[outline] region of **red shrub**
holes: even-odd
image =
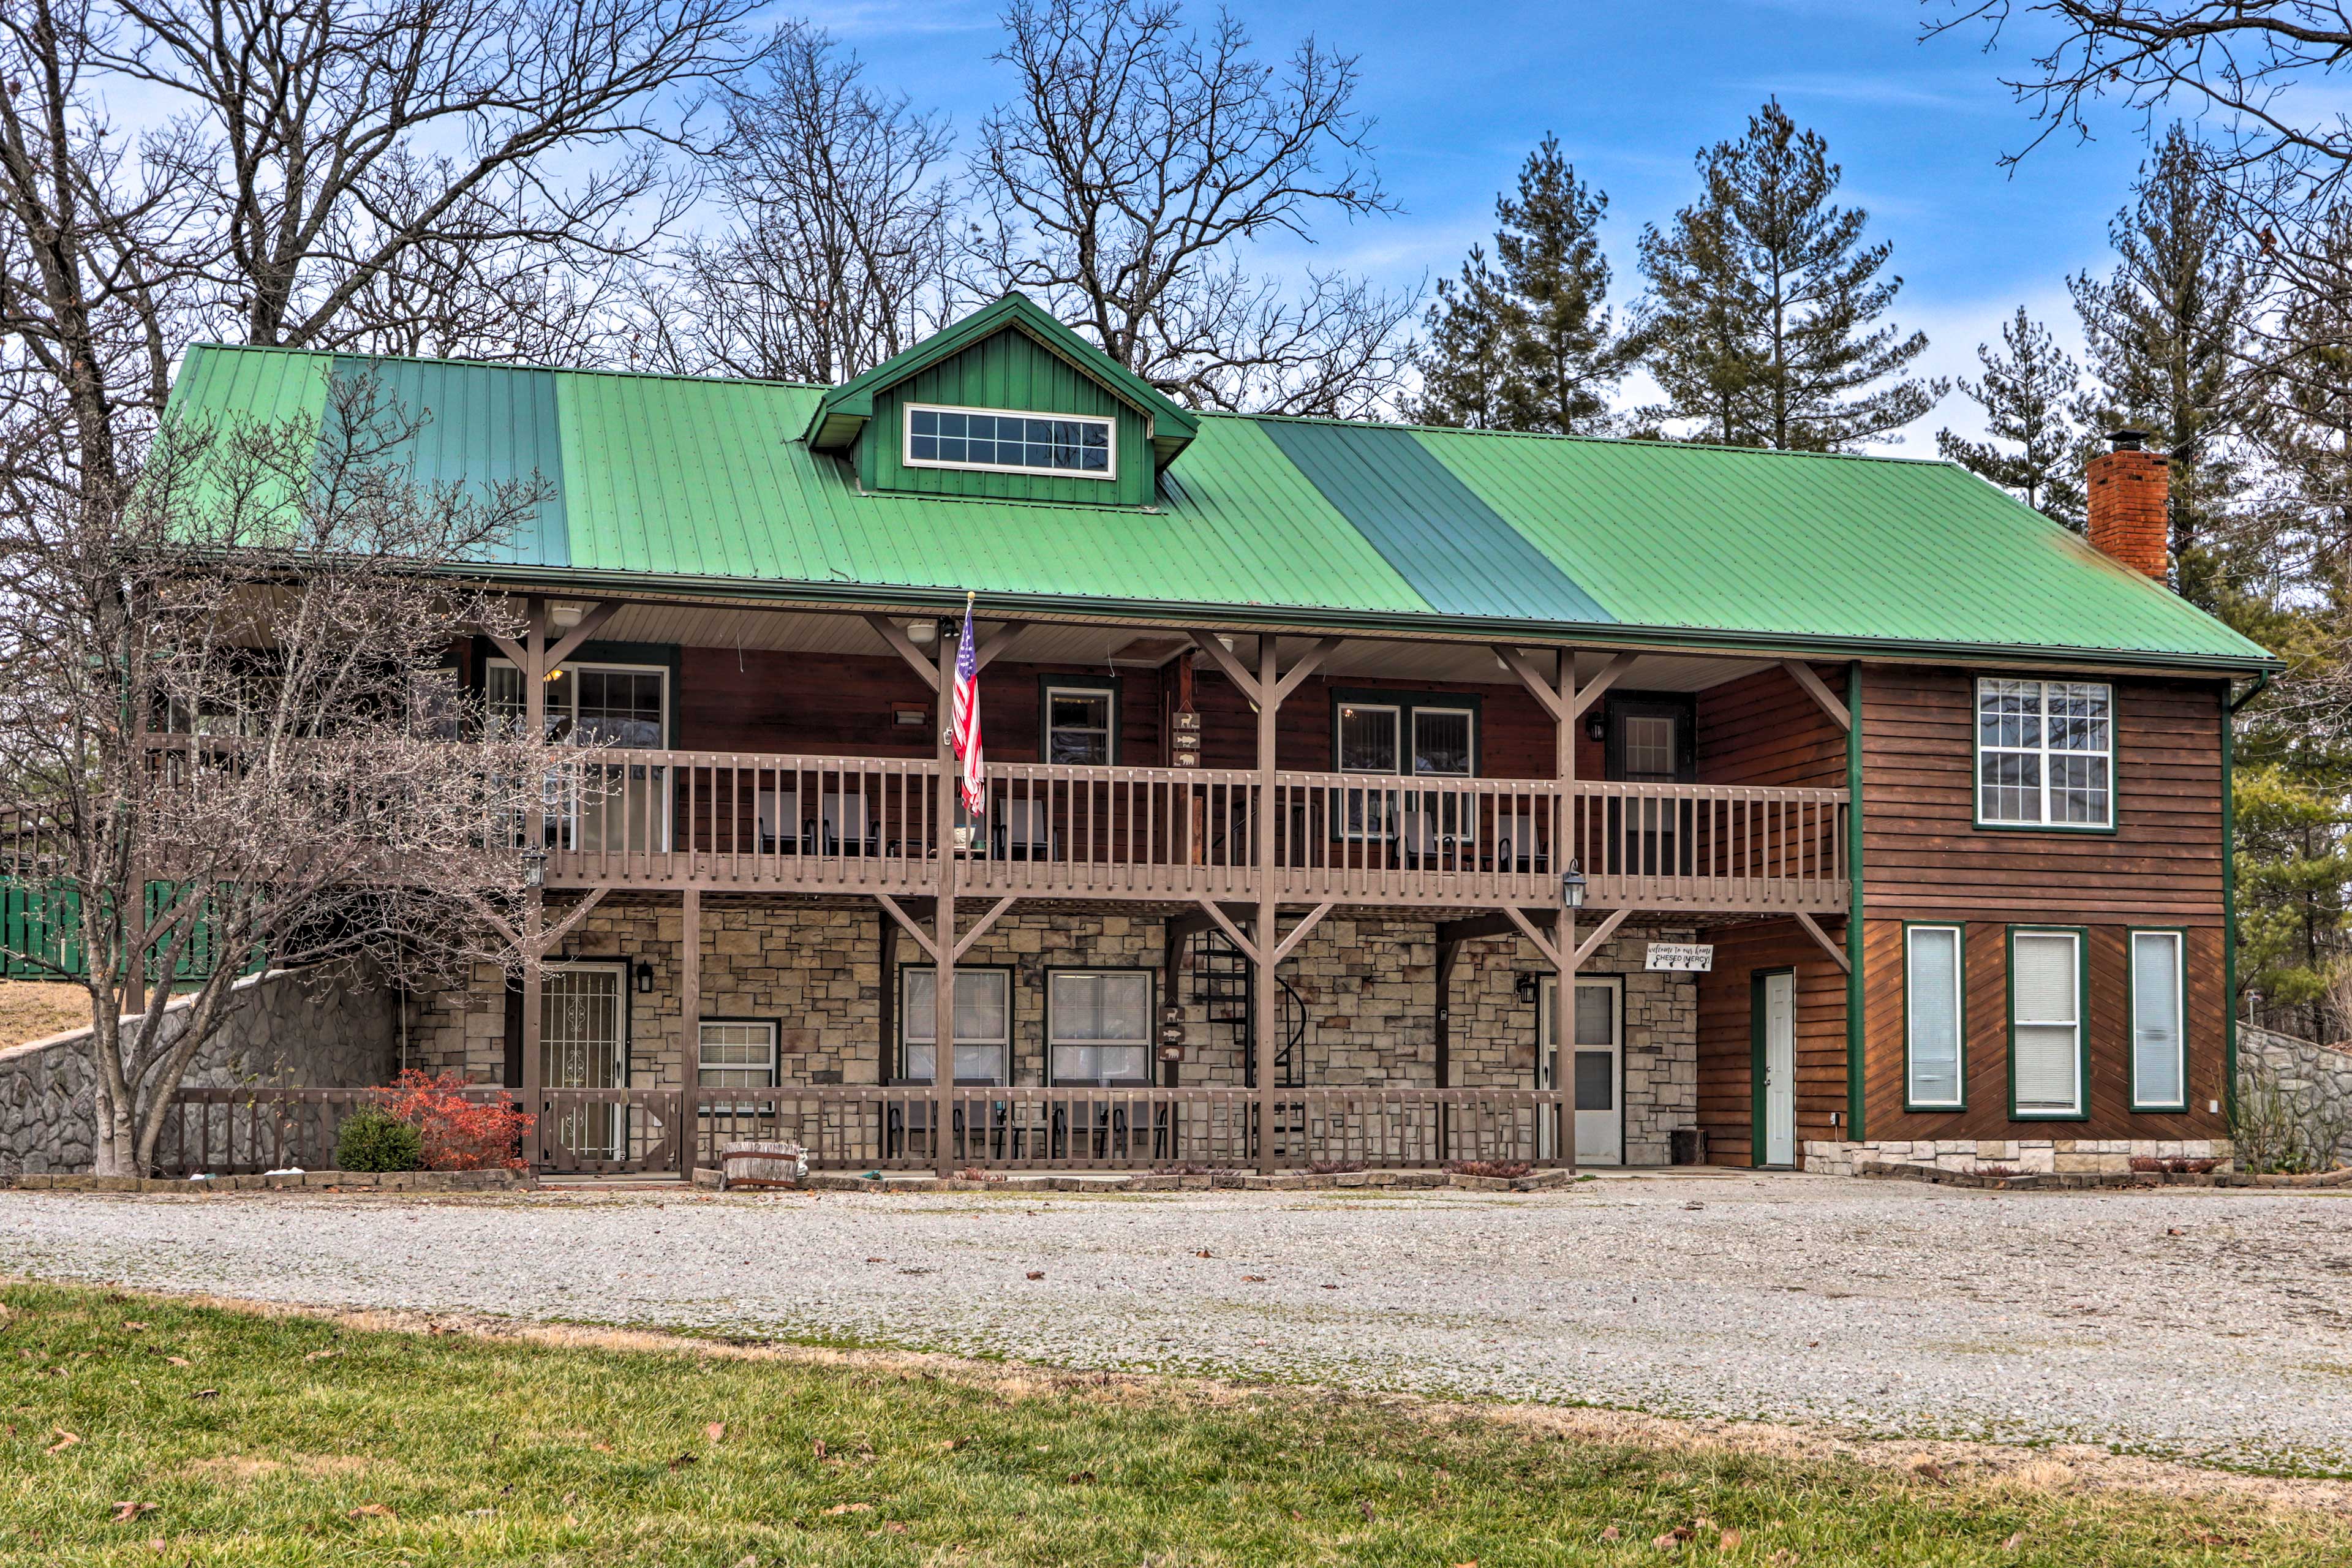
[[[394,1117],[417,1126],[423,1138],[423,1165],[430,1170],[524,1169],[528,1163],[520,1154],[521,1141],[535,1121],[506,1099],[472,1099],[462,1092],[471,1086],[454,1072],[436,1078],[413,1068],[399,1074],[386,1109]]]

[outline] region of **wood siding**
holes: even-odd
[[[1785,670],[1777,668],[1709,688],[1698,694],[1696,731],[1697,777],[1700,783],[1841,788],[1846,784],[1846,734]],[[1815,667],[1832,690],[1843,696],[1846,674],[1841,666]]]
[[[1845,973],[1805,932],[1786,921],[1723,928],[1714,932],[1714,969],[1699,977],[1697,1029],[1697,1119],[1707,1134],[1708,1162],[1718,1165],[1747,1166],[1755,1163],[1752,984],[1758,972],[1792,969],[1796,975],[1796,1138],[1801,1151],[1805,1141],[1838,1140],[1844,1132],[1830,1120],[1846,1105]]]
[[[2220,683],[2179,680],[2115,680],[2116,827],[2113,833],[1989,830],[1974,826],[1973,675],[1970,671],[1866,667],[1864,682],[1865,1135],[1869,1138],[2206,1138],[2226,1135],[2226,1117],[2206,1108],[2224,1099],[2226,1009],[2222,969],[2223,868]],[[2019,923],[2087,927],[2090,969],[2085,1007],[2091,1061],[2085,1120],[2011,1121],[2008,1110],[2007,931]],[[1905,920],[1966,922],[1966,1110],[1906,1111],[1903,925]],[[2185,927],[2190,1110],[2183,1115],[2130,1112],[2128,931]]]
[[[856,462],[860,481],[869,489],[1009,500],[1146,505],[1157,492],[1148,420],[1092,378],[1017,330],[1008,328],[875,397],[873,416],[856,443]],[[1084,415],[1114,419],[1117,474],[1109,479],[966,469],[908,467],[901,461],[904,408],[908,403],[993,410]]]

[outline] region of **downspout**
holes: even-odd
[[[1860,1142],[1865,1139],[1864,1115],[1864,919],[1863,709],[1861,664],[1849,662],[1845,702],[1848,710],[1846,781],[1849,800],[1847,816],[1847,853],[1849,868],[1849,910],[1845,934],[1848,963],[1846,1005],[1848,1099],[1846,1142]]]
[[[2237,933],[2235,891],[2235,823],[2233,778],[2234,714],[2262,694],[2272,679],[2270,671],[2258,671],[2252,685],[2242,696],[2231,700],[2228,683],[2223,685],[2220,735],[2222,803],[2222,869],[2225,1106],[2233,1134],[2239,1110],[2238,1010],[2236,963]]]

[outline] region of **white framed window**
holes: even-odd
[[[578,793],[568,792],[561,775],[551,773],[547,782],[547,842],[551,849],[666,851],[671,831],[667,769],[658,764],[601,763],[576,775]],[[628,750],[667,750],[671,695],[667,667],[566,661],[546,682],[544,729],[548,740],[560,742],[572,737]],[[523,671],[510,661],[494,658],[485,668],[485,702],[491,715],[519,725],[525,713]]]
[[[2184,944],[2182,932],[2168,931],[2136,931],[2131,933],[2130,972],[2132,1016],[2132,1102],[2134,1110],[2186,1110]]]
[[[1958,925],[1916,924],[1906,927],[1906,1107],[1959,1109],[1965,1105],[1964,1077],[1963,928]]]
[[[705,1019],[698,1023],[697,1087],[763,1089],[776,1087],[779,1070],[777,1026],[772,1020]],[[762,1109],[754,1102],[705,1105],[706,1111],[748,1115]]]
[[[2010,1033],[2011,1113],[2015,1119],[2071,1118],[2084,1114],[2082,932],[2074,929],[2012,928],[2010,942]]]
[[[1338,715],[1338,760],[1341,773],[1395,774],[1399,770],[1402,710],[1392,704],[1341,703]]]
[[[1411,711],[1412,749],[1411,771],[1417,775],[1469,777],[1473,769],[1475,717],[1469,709],[1415,706]]]
[[[1110,765],[1115,760],[1116,692],[1108,687],[1066,685],[1048,682],[1045,693],[1045,762],[1067,765]]]
[[[1054,971],[1049,974],[1047,1006],[1050,1080],[1054,1083],[1143,1083],[1149,1081],[1152,1027],[1153,973],[1147,970]]]
[[[1117,478],[1115,420],[1108,417],[909,404],[905,409],[904,460],[908,467],[966,469],[1103,479]]]
[[[2114,826],[2113,688],[2105,683],[1981,678],[1977,684],[1977,820],[1979,825],[2103,829]]]
[[[953,1076],[955,1081],[1000,1085],[1007,1083],[1011,1025],[1010,973],[1003,969],[960,968],[955,972]],[[936,1064],[936,973],[930,966],[908,966],[901,970],[901,1022],[903,1077],[915,1082],[931,1083]]]

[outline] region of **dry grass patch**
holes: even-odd
[[[83,987],[68,984],[24,981],[0,981],[0,1050],[72,1029],[87,1027],[90,1025],[89,994]]]

